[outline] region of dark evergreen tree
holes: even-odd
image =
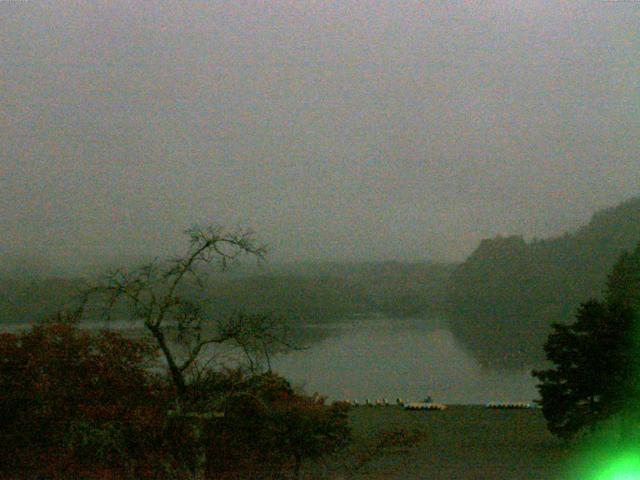
[[[570,438],[584,428],[591,427],[615,414],[631,411],[640,401],[640,383],[637,378],[640,373],[638,355],[640,343],[638,339],[638,302],[640,292],[640,246],[631,254],[622,255],[609,277],[605,301],[589,300],[580,306],[574,323],[569,325],[554,324],[544,348],[548,360],[555,365],[550,369],[532,372],[542,383],[538,385],[543,412],[551,432],[563,438]]]
[[[606,290],[606,299],[609,304],[618,304],[630,307],[636,311],[640,312],[640,242],[632,253],[624,252],[619,259],[608,278]]]

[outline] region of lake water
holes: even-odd
[[[446,328],[446,322],[415,319],[391,319],[375,317],[344,320],[338,323],[310,325],[304,327],[303,337],[312,338],[307,349],[278,356],[272,360],[273,370],[288,378],[295,386],[303,387],[307,393],[318,392],[332,399],[356,399],[360,402],[385,398],[393,402],[398,396],[404,400],[420,400],[430,395],[437,402],[464,404],[475,404],[493,401],[529,401],[538,397],[535,382],[528,371],[491,371],[482,369],[472,355],[464,350]],[[133,326],[130,322],[116,321],[108,326],[117,330],[130,330]],[[19,331],[27,325],[5,325],[0,331]],[[103,322],[89,322],[84,325],[90,328],[105,328]]]
[[[398,397],[407,400],[420,400],[429,395],[436,401],[448,403],[486,403],[490,401],[530,401],[538,397],[535,382],[528,371],[488,371],[481,368],[476,360],[458,344],[452,334],[444,328],[433,327],[433,322],[416,319],[394,319],[373,318],[347,321],[331,325],[306,326],[311,330],[315,330],[318,337],[324,337],[321,341],[312,343],[307,350],[288,354],[274,359],[274,369],[297,385],[302,385],[307,393],[318,392],[334,399],[372,400],[383,398],[393,401]]]

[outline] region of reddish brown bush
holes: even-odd
[[[210,372],[189,385],[185,395],[178,396],[169,379],[153,375],[144,365],[156,355],[156,351],[143,341],[128,339],[114,332],[89,333],[69,325],[54,324],[35,327],[25,333],[0,335],[0,478],[84,478],[88,479],[177,478],[200,472],[211,478],[271,478],[299,468],[303,460],[333,451],[345,443],[349,435],[346,406],[341,404],[325,405],[323,401],[294,393],[287,381],[273,374],[245,375],[239,371]]]
[[[93,335],[69,325],[53,324],[36,327],[21,334],[0,334],[0,467],[6,475],[19,474],[67,478],[71,476],[98,478],[133,476],[138,477],[153,476],[157,473],[163,442],[164,413],[171,394],[164,382],[148,373],[142,364],[156,353],[142,341],[128,339],[117,333],[103,332]]]
[[[276,477],[286,471],[297,470],[304,459],[312,458],[335,451],[348,441],[350,434],[347,412],[348,408],[345,404],[326,405],[323,399],[315,399],[294,393],[286,379],[273,374],[256,375],[244,377],[239,371],[212,374],[206,383],[200,387],[200,391],[227,392],[223,403],[224,417],[213,419],[207,430],[207,472],[211,478],[265,478]]]

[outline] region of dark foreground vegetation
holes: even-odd
[[[36,327],[20,334],[0,333],[0,478],[15,479],[38,478],[60,479],[225,478],[279,478],[297,473],[306,460],[340,449],[349,439],[347,408],[342,404],[325,405],[324,399],[297,394],[284,379],[270,373],[248,374],[238,370],[215,371],[205,370],[180,393],[168,376],[153,371],[159,352],[154,345],[142,340],[132,340],[112,332],[89,333],[68,324],[55,323]]]

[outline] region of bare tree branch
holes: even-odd
[[[255,242],[253,232],[249,230],[226,231],[220,227],[212,225],[204,227],[194,226],[185,232],[189,239],[189,246],[185,254],[163,264],[156,258],[151,262],[131,271],[122,268],[112,272],[102,281],[85,292],[81,308],[86,309],[92,298],[104,307],[104,319],[108,321],[119,306],[126,307],[129,320],[139,321],[156,343],[165,359],[175,385],[182,394],[186,391],[188,373],[198,367],[198,360],[208,345],[231,343],[243,351],[252,367],[256,367],[264,360],[269,368],[271,364],[270,355],[295,347],[286,339],[287,333],[283,320],[270,315],[235,315],[223,321],[217,321],[206,313],[201,302],[187,297],[204,289],[204,266],[216,263],[223,272],[243,255],[253,256],[260,261],[266,254],[266,247]]]

